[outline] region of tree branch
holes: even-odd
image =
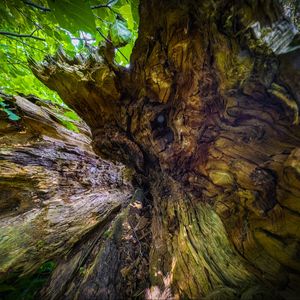
[[[60,118],[66,110],[57,107],[49,102],[36,99],[17,96],[11,97],[0,92],[0,96],[4,99],[9,108],[16,111],[21,117],[19,124],[12,127],[8,125],[12,122],[6,117],[2,117],[1,122],[6,125],[0,128],[1,139],[0,160],[0,191],[1,196],[0,207],[0,278],[1,282],[10,271],[23,274],[33,272],[46,260],[60,258],[66,253],[89,232],[93,232],[97,225],[100,229],[113,218],[127,200],[131,193],[131,187],[123,183],[121,169],[117,166],[101,160],[93,153],[90,143],[89,130],[83,122],[77,122],[80,132],[76,133],[66,129]],[[16,159],[17,153],[23,153]],[[29,251],[24,251],[24,244]]]
[[[115,0],[111,0],[106,4],[104,4],[94,5],[90,7],[91,9],[106,8],[111,8],[110,6],[113,2]]]
[[[106,8],[110,8],[107,4],[105,5],[102,4],[98,5],[94,5],[90,7],[91,9]]]
[[[39,5],[30,1],[27,1],[23,0],[23,3],[33,7],[41,10],[45,12],[50,12],[51,10],[50,8]],[[115,13],[116,13],[109,5],[114,1],[110,1],[106,4],[102,4],[90,6],[91,10],[92,9],[107,8],[111,10]]]
[[[66,103],[75,109],[83,117],[90,127],[97,128],[101,125],[109,123],[109,119],[114,117],[120,95],[116,85],[117,77],[103,61],[102,56],[98,54],[96,49],[88,58],[82,58],[83,61],[79,61],[75,58],[72,62],[62,50],[58,52],[56,57],[51,58],[48,64],[38,64],[34,61],[30,61],[30,67],[35,75],[50,88],[55,90],[59,93]],[[93,78],[89,76],[97,76],[97,87],[91,91],[90,84],[85,78]],[[90,75],[90,65],[95,67],[93,75]],[[95,114],[90,114],[89,111],[95,111]],[[77,88],[73,89],[75,85]]]
[[[17,43],[21,43],[21,44],[31,48],[40,52],[42,52],[46,55],[49,53],[45,51],[38,48],[34,47],[27,43],[19,39],[12,36],[7,36],[7,38],[9,38],[17,42]],[[11,45],[8,46],[12,47]]]
[[[50,8],[44,7],[35,3],[34,3],[30,1],[23,1],[23,3],[33,7],[41,10],[45,12],[50,12],[51,10]]]
[[[93,11],[93,9],[106,8],[107,8],[117,15],[117,16],[121,17],[121,15],[111,7],[110,8],[110,3],[113,1],[109,1],[107,4],[103,5],[104,4],[95,5],[90,7]]]
[[[29,34],[19,34],[10,32],[0,31],[0,35],[10,36],[21,37],[27,38],[31,38],[42,41],[45,41],[45,39],[35,36],[32,35],[35,31],[33,33]]]
[[[79,114],[90,127],[93,135],[93,145],[95,150],[104,157],[116,161],[120,161],[141,170],[144,163],[144,157],[138,145],[133,142],[126,132],[126,121],[127,117],[121,98],[120,88],[123,77],[122,70],[116,70],[110,62],[110,58],[112,47],[101,47],[98,49],[91,48],[89,56],[77,56],[72,60],[61,50],[53,57],[47,57],[45,62],[38,64],[33,60],[29,60],[29,65],[35,76],[51,89],[56,90],[65,103]]]

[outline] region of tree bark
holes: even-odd
[[[0,183],[1,192],[0,211],[0,277],[2,281],[16,273],[22,276],[32,273],[47,260],[56,259],[68,253],[79,241],[86,240],[90,232],[97,231],[99,227],[103,230],[108,223],[126,206],[132,192],[132,188],[122,175],[122,167],[102,160],[94,154],[90,145],[90,133],[88,127],[82,122],[77,124],[81,132],[76,133],[66,129],[60,122],[63,110],[48,103],[42,102],[35,98],[31,99],[34,103],[23,97],[9,97],[5,95],[1,95],[9,106],[21,116],[21,122],[13,122],[8,120],[3,112],[1,116]]]
[[[83,265],[86,272],[80,272],[69,267],[82,258],[81,250],[83,245],[73,251],[59,266],[43,291],[44,297],[52,299],[116,299],[143,296],[144,287],[146,299],[259,299],[296,299],[299,294],[299,222],[300,172],[299,162],[300,148],[299,107],[300,102],[298,33],[279,1],[171,1],[145,0],[140,3],[140,25],[139,36],[133,53],[129,70],[113,65],[109,50],[97,49],[88,57],[77,57],[72,60],[61,53],[42,64],[30,63],[37,77],[47,85],[58,92],[64,101],[78,113],[91,129],[94,150],[101,156],[127,165],[135,170],[135,182],[143,187],[145,195],[133,200],[124,215],[118,216],[110,226],[111,235],[107,238],[101,232],[99,239],[92,238],[93,247]],[[139,227],[140,221],[147,225],[151,218],[151,232]],[[113,276],[109,277],[108,262],[111,267]],[[126,261],[125,253],[132,253]]]

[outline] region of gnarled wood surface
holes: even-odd
[[[89,129],[82,123],[78,123],[81,133],[75,133],[67,129],[60,123],[56,113],[63,113],[59,109],[47,103],[38,101],[34,103],[23,97],[17,96],[13,98],[1,95],[6,101],[21,117],[21,121],[15,122],[9,121],[3,112],[1,120],[0,136],[1,140],[0,157],[0,262],[0,276],[2,280],[16,272],[24,275],[32,273],[45,261],[64,256],[77,243],[91,232],[111,221],[117,213],[125,207],[132,193],[131,186],[124,181],[121,167],[99,159],[93,152],[90,145]]]
[[[140,3],[140,32],[132,57],[130,69],[123,69],[112,64],[104,53],[91,53],[90,57],[80,57],[70,60],[61,53],[55,58],[40,64],[32,62],[31,66],[37,77],[61,96],[90,126],[95,151],[104,157],[124,163],[134,168],[137,174],[134,180],[148,189],[148,201],[143,200],[143,209],[148,212],[146,219],[152,219],[151,236],[142,247],[139,241],[141,236],[136,235],[129,249],[150,249],[150,255],[141,253],[147,261],[139,265],[138,270],[149,265],[148,273],[141,281],[136,272],[130,269],[130,282],[141,282],[140,287],[132,287],[125,292],[126,281],[113,278],[103,284],[98,278],[107,273],[105,261],[109,261],[115,273],[123,276],[134,260],[130,259],[126,267],[120,267],[124,261],[119,251],[126,248],[126,224],[129,217],[122,218],[118,239],[99,238],[91,254],[91,262],[86,261],[87,274],[70,277],[66,282],[57,271],[43,292],[48,298],[59,299],[63,295],[69,299],[118,299],[142,295],[139,290],[148,280],[147,299],[259,299],[295,299],[299,296],[300,278],[299,252],[300,176],[299,79],[299,49],[295,46],[299,33],[278,1],[171,1],[145,0]],[[81,256],[77,249],[61,266],[67,271],[68,262]],[[117,267],[108,250],[112,253],[118,253]],[[139,220],[144,212],[136,214]],[[59,292],[54,291],[60,285]]]

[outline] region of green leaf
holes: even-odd
[[[80,120],[79,116],[73,111],[68,111],[64,113],[64,117],[65,116],[73,120],[77,120],[76,121]]]
[[[110,31],[110,38],[113,44],[116,48],[124,46],[130,42],[132,37],[132,33],[131,32],[127,27],[127,26],[126,22],[117,18],[117,19],[113,26],[111,26]]]
[[[68,129],[77,133],[79,133],[80,132],[77,126],[71,122],[69,121],[64,120],[60,120],[63,125]]]
[[[61,0],[57,1],[53,0],[47,0],[48,4],[51,9],[52,10],[57,21],[61,27],[73,33],[77,33],[78,31],[82,31],[94,34],[96,33],[96,29],[95,20],[91,9],[88,1],[82,0]]]
[[[14,113],[8,108],[7,109],[8,105],[3,101],[5,100],[0,97],[0,110],[4,111],[7,115],[10,120],[14,121],[18,121],[20,118],[19,116]]]
[[[136,29],[137,29],[139,22],[139,0],[132,0],[131,3],[131,11],[135,26],[133,27]]]
[[[124,19],[126,20],[128,25],[128,29],[133,30],[134,28],[134,22],[132,14],[131,7],[129,4],[126,4],[119,8],[119,11]]]
[[[20,120],[20,117],[12,112],[10,112],[8,116],[9,119],[13,121],[17,121]]]
[[[114,8],[119,8],[126,4],[126,0],[117,0],[115,1],[109,2],[110,4],[110,6],[114,6]]]
[[[4,108],[8,105],[7,104],[3,102],[5,101],[1,98],[0,99],[0,106]]]
[[[20,117],[11,111],[10,109],[4,108],[3,110],[7,115],[10,120],[15,121],[16,121],[20,120]]]

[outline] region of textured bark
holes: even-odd
[[[1,115],[0,182],[0,279],[3,280],[17,273],[22,276],[32,273],[47,260],[56,259],[66,254],[79,241],[85,240],[90,231],[94,231],[108,223],[126,204],[131,194],[131,186],[125,183],[121,168],[98,158],[93,152],[90,145],[89,129],[82,123],[78,123],[81,133],[75,133],[66,129],[58,120],[62,110],[33,98],[34,103],[20,96],[12,97],[1,95],[6,101],[21,117],[21,121],[13,122],[6,119],[5,114]]]
[[[123,69],[112,64],[110,51],[96,50],[87,58],[80,56],[71,61],[62,54],[41,64],[32,63],[32,68],[38,78],[55,91],[85,120],[91,129],[94,149],[103,157],[119,161],[134,168],[137,174],[134,180],[148,189],[149,195],[141,200],[142,209],[131,226],[128,222],[133,213],[129,211],[109,227],[116,234],[108,238],[101,234],[84,266],[88,272],[71,278],[64,274],[73,260],[83,256],[76,248],[56,272],[43,292],[48,298],[59,299],[63,295],[69,299],[117,299],[137,296],[148,280],[150,285],[146,292],[147,299],[198,299],[202,297],[209,299],[298,299],[300,285],[299,244],[300,182],[299,178],[300,130],[298,123],[300,96],[299,50],[296,43],[299,35],[279,3],[272,1],[172,1],[144,0],[140,6],[140,32],[132,57],[130,69]],[[146,224],[151,217],[151,234],[143,246],[138,242],[143,234],[136,235],[126,227],[135,228],[144,217]],[[127,263],[121,253],[131,248],[134,254]],[[146,260],[135,268],[129,268],[138,257]],[[148,274],[141,280],[138,274],[149,265]],[[108,261],[116,275],[109,278],[107,266]],[[125,287],[128,282],[139,282],[138,287]],[[136,254],[141,248],[148,254]]]
[[[42,290],[41,295],[43,299],[125,299],[131,298],[143,297],[145,288],[148,286],[148,265],[149,239],[151,238],[149,214],[149,210],[144,210],[145,201],[142,190],[137,190],[133,196],[129,206],[112,221],[110,225],[99,227],[98,231],[91,236],[88,242],[81,243],[65,257],[60,260],[58,266],[53,273],[49,282]]]

